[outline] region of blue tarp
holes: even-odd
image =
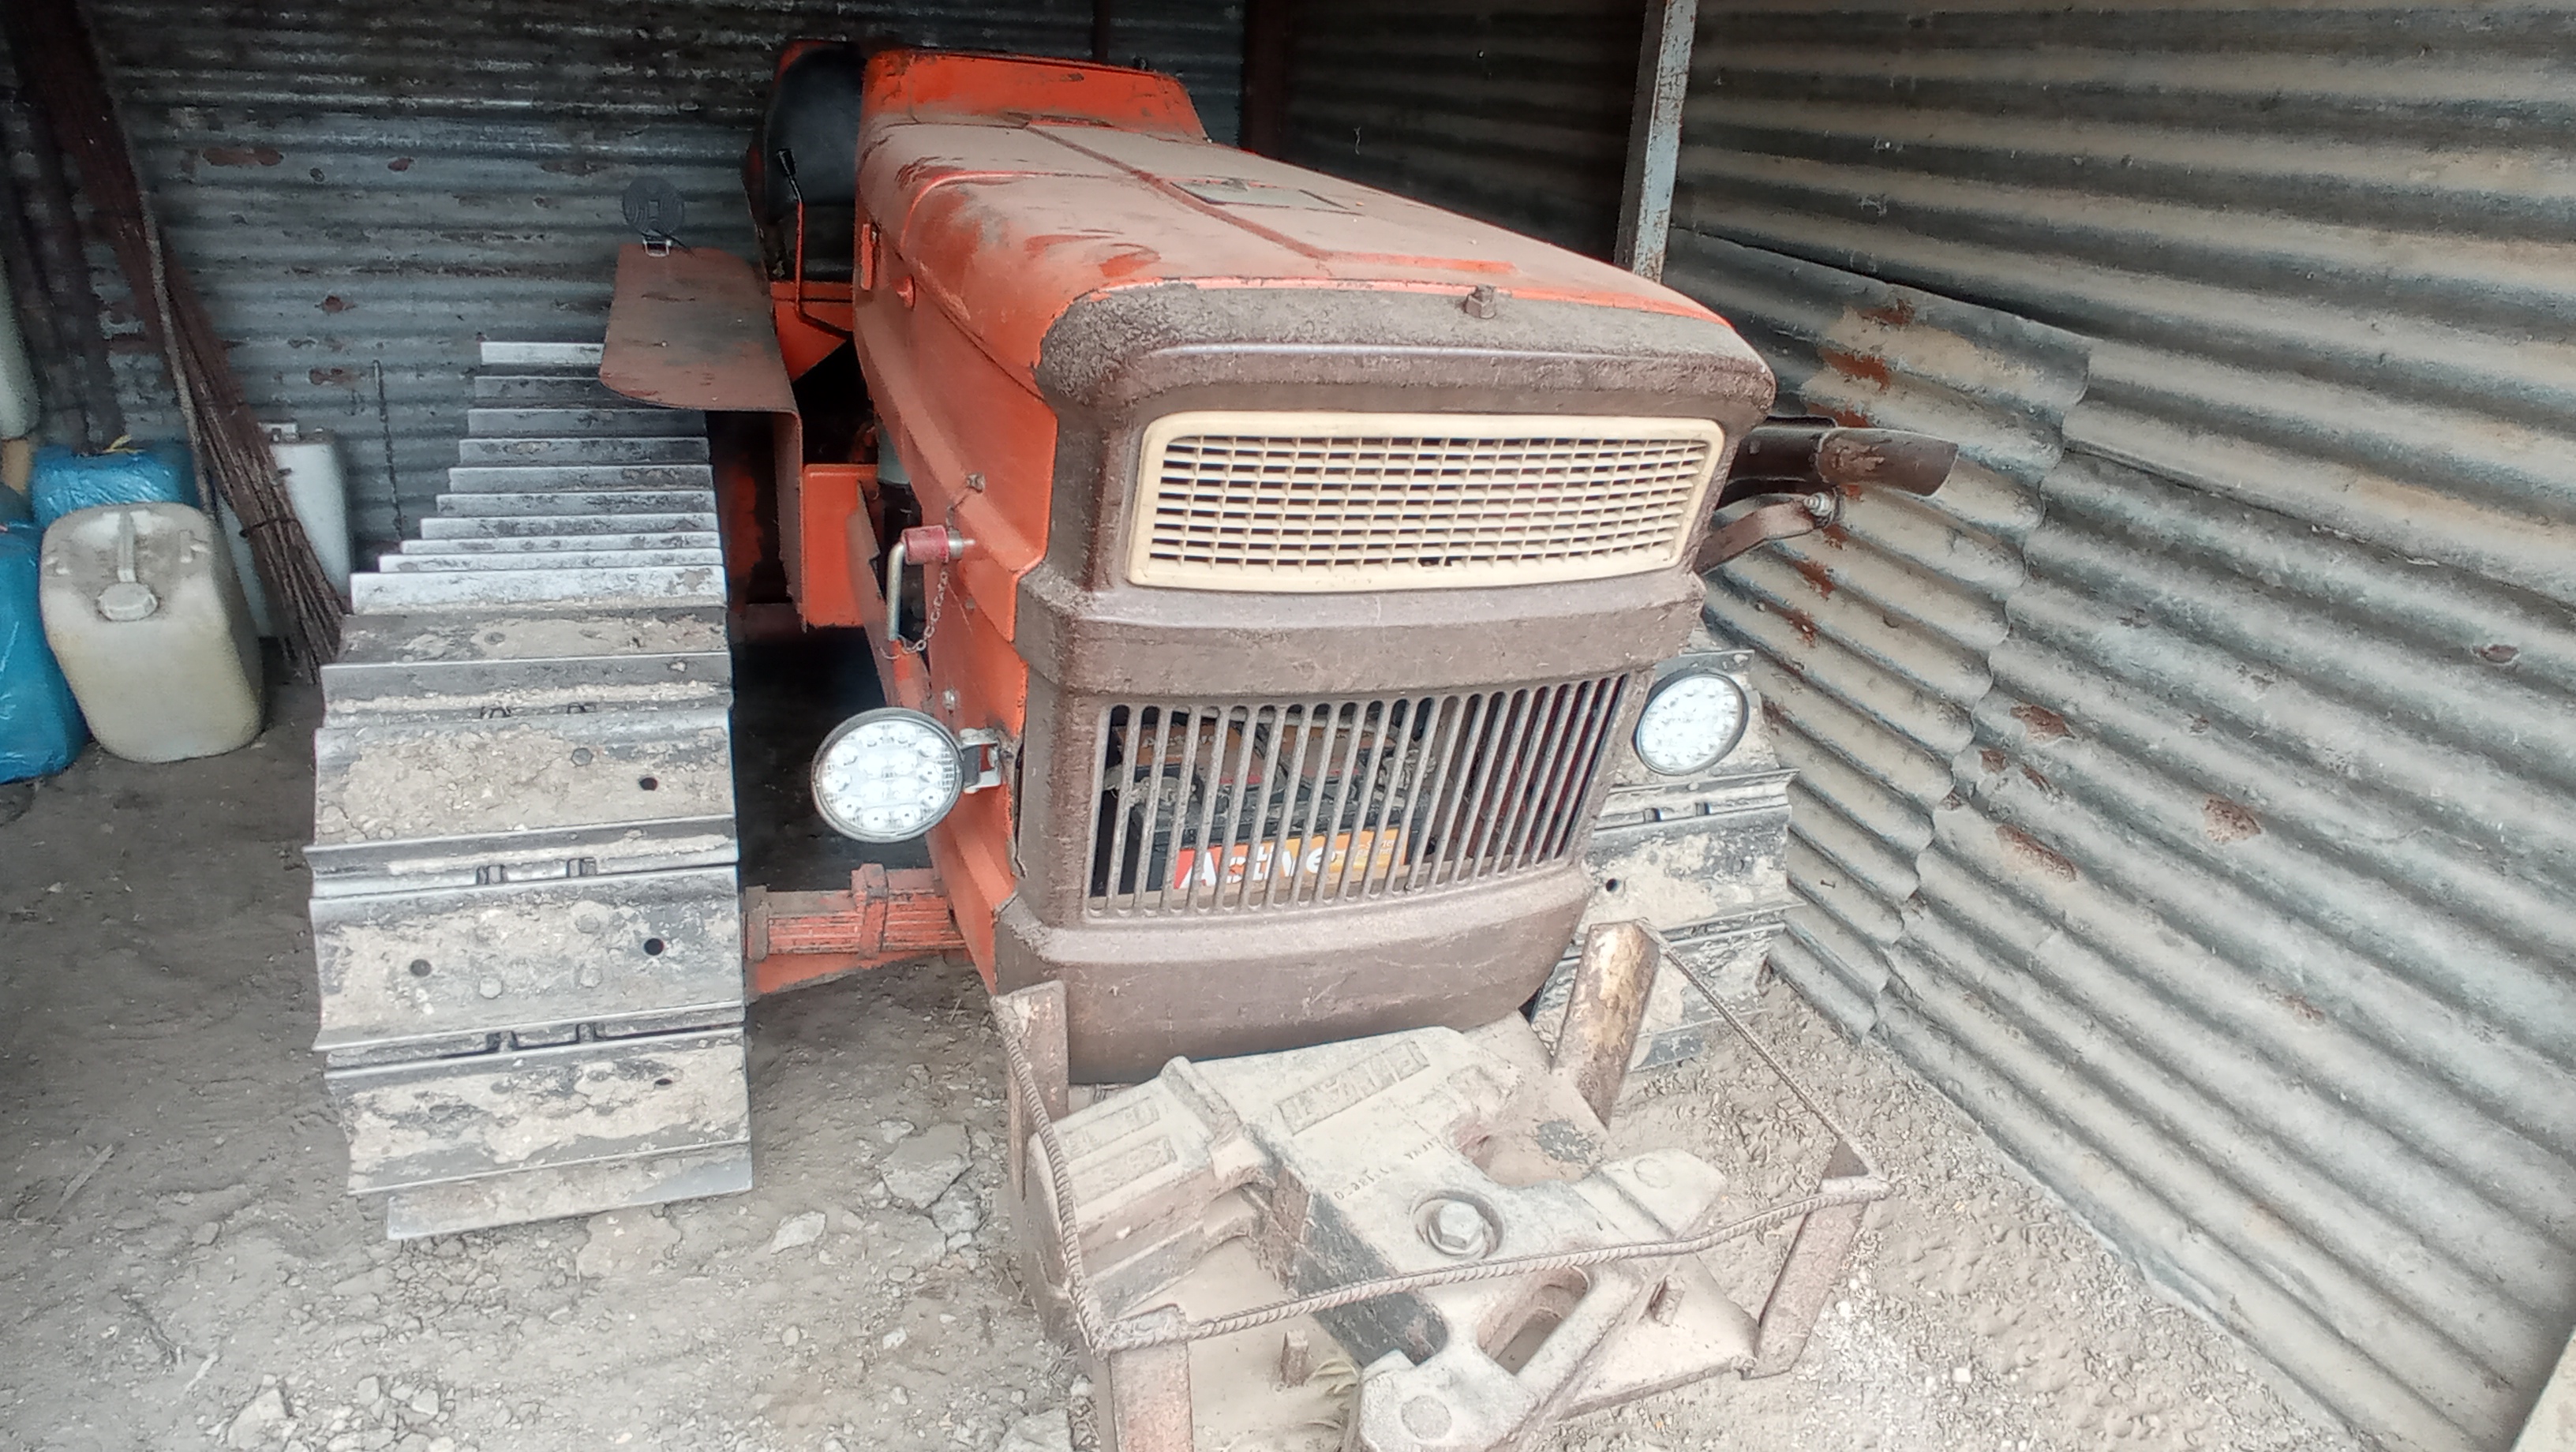
[[[23,523],[0,524],[0,782],[52,775],[70,765],[88,737],[84,719],[43,633],[39,611],[39,528]]]
[[[73,511],[105,505],[156,502],[198,505],[191,461],[185,447],[172,442],[98,454],[80,454],[62,445],[49,445],[37,451],[30,488],[35,519],[40,529]]]

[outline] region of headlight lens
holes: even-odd
[[[812,765],[812,791],[819,813],[837,832],[864,842],[894,842],[916,837],[941,820],[959,799],[963,784],[962,764],[956,739],[934,718],[909,709],[889,707],[865,712],[842,723],[825,739]]]
[[[1696,672],[1675,676],[1658,687],[1642,711],[1634,736],[1635,751],[1649,768],[1664,775],[1682,775],[1706,769],[1725,757],[1740,742],[1749,721],[1749,700],[1732,679],[1719,674]]]

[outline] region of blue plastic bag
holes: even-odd
[[[35,519],[40,529],[64,515],[82,509],[106,505],[157,502],[198,505],[190,455],[183,445],[167,442],[136,448],[118,449],[86,456],[59,444],[38,449],[30,489]]]
[[[39,528],[22,524],[0,524],[0,783],[52,775],[72,764],[88,737],[84,718],[45,638],[39,614]]]

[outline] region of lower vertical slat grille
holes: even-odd
[[[1225,912],[1354,901],[1478,880],[1561,860],[1578,844],[1609,735],[1631,686],[1631,677],[1611,676],[1551,684],[1359,699],[1216,703],[1119,703],[1104,708],[1087,900],[1093,914]]]

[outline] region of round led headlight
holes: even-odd
[[[858,714],[834,729],[817,752],[811,774],[812,793],[819,812],[830,826],[844,835],[865,842],[895,842],[919,836],[944,817],[960,797],[964,779],[960,750],[954,737],[937,720],[911,709],[886,707]]]
[[[1638,757],[1651,769],[1663,775],[1683,775],[1707,769],[1726,756],[1741,740],[1749,721],[1750,704],[1743,690],[1729,677],[1703,671],[1674,676],[1658,686],[1642,710],[1633,738]]]

